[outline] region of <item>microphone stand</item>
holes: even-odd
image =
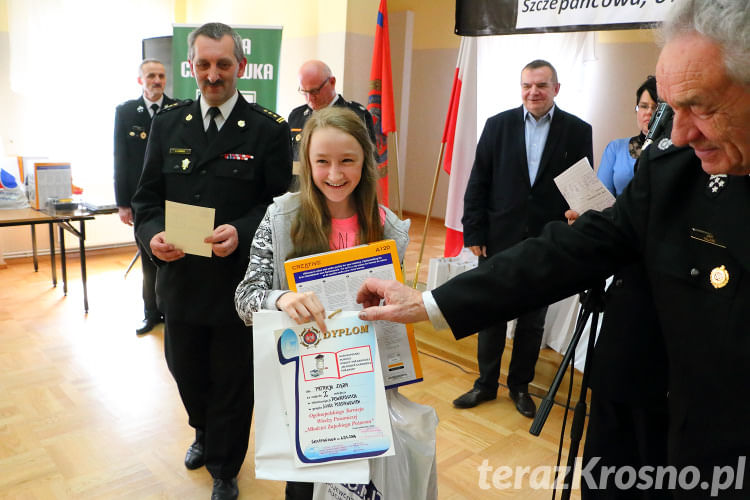
[[[553,405],[555,396],[568,367],[574,360],[575,351],[588,319],[591,317],[591,323],[586,357],[579,398],[575,408],[571,429],[571,441],[561,499],[566,500],[570,498],[575,464],[580,442],[583,432],[587,409],[587,402],[588,382],[591,364],[594,356],[594,349],[599,319],[599,314],[604,310],[604,282],[600,282],[598,285],[581,294],[581,309],[572,337],[548,392],[540,404],[539,409],[529,431],[532,435],[539,436]]]

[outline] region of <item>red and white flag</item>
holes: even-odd
[[[476,88],[476,41],[474,37],[462,37],[455,72],[448,113],[442,140],[445,144],[443,168],[450,176],[445,219],[446,233],[444,256],[449,257],[458,255],[463,247],[463,227],[461,221],[463,214],[463,203],[464,195],[474,160],[477,141],[476,108],[477,93]]]

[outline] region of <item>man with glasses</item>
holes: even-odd
[[[563,215],[568,206],[552,179],[585,156],[592,163],[592,129],[590,125],[556,106],[554,100],[560,89],[555,68],[545,60],[534,60],[524,67],[521,74],[521,88],[522,106],[505,111],[488,119],[476,149],[475,160],[465,193],[463,223],[464,244],[480,259],[480,266],[484,266],[489,257],[527,238],[537,236],[545,224],[554,220],[565,220]],[[521,414],[530,418],[534,416],[536,407],[528,392],[528,384],[533,380],[544,329],[547,306],[524,312],[517,321],[507,382],[510,397]],[[501,321],[478,333],[478,357],[479,375],[472,389],[453,401],[455,408],[470,408],[497,397],[502,353],[505,347],[506,321]]]
[[[299,85],[298,90],[305,98],[306,104],[293,109],[289,116],[288,122],[291,130],[294,161],[299,161],[298,154],[302,128],[313,111],[332,106],[342,106],[347,107],[356,113],[362,119],[366,126],[371,139],[375,144],[375,132],[372,117],[365,107],[354,101],[348,101],[335,91],[336,79],[331,70],[324,62],[317,60],[311,60],[304,63],[299,70]]]

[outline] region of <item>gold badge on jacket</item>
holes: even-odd
[[[729,279],[729,274],[724,265],[719,266],[711,270],[710,277],[710,281],[713,287],[717,289],[722,288],[728,283]]]

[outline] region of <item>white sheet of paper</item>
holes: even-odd
[[[554,179],[555,183],[572,210],[582,214],[589,209],[600,211],[614,204],[615,198],[600,181],[591,167],[588,159],[584,157]]]
[[[165,240],[186,253],[210,258],[212,254],[212,244],[203,242],[205,238],[212,235],[214,228],[215,209],[185,204],[165,200]]]

